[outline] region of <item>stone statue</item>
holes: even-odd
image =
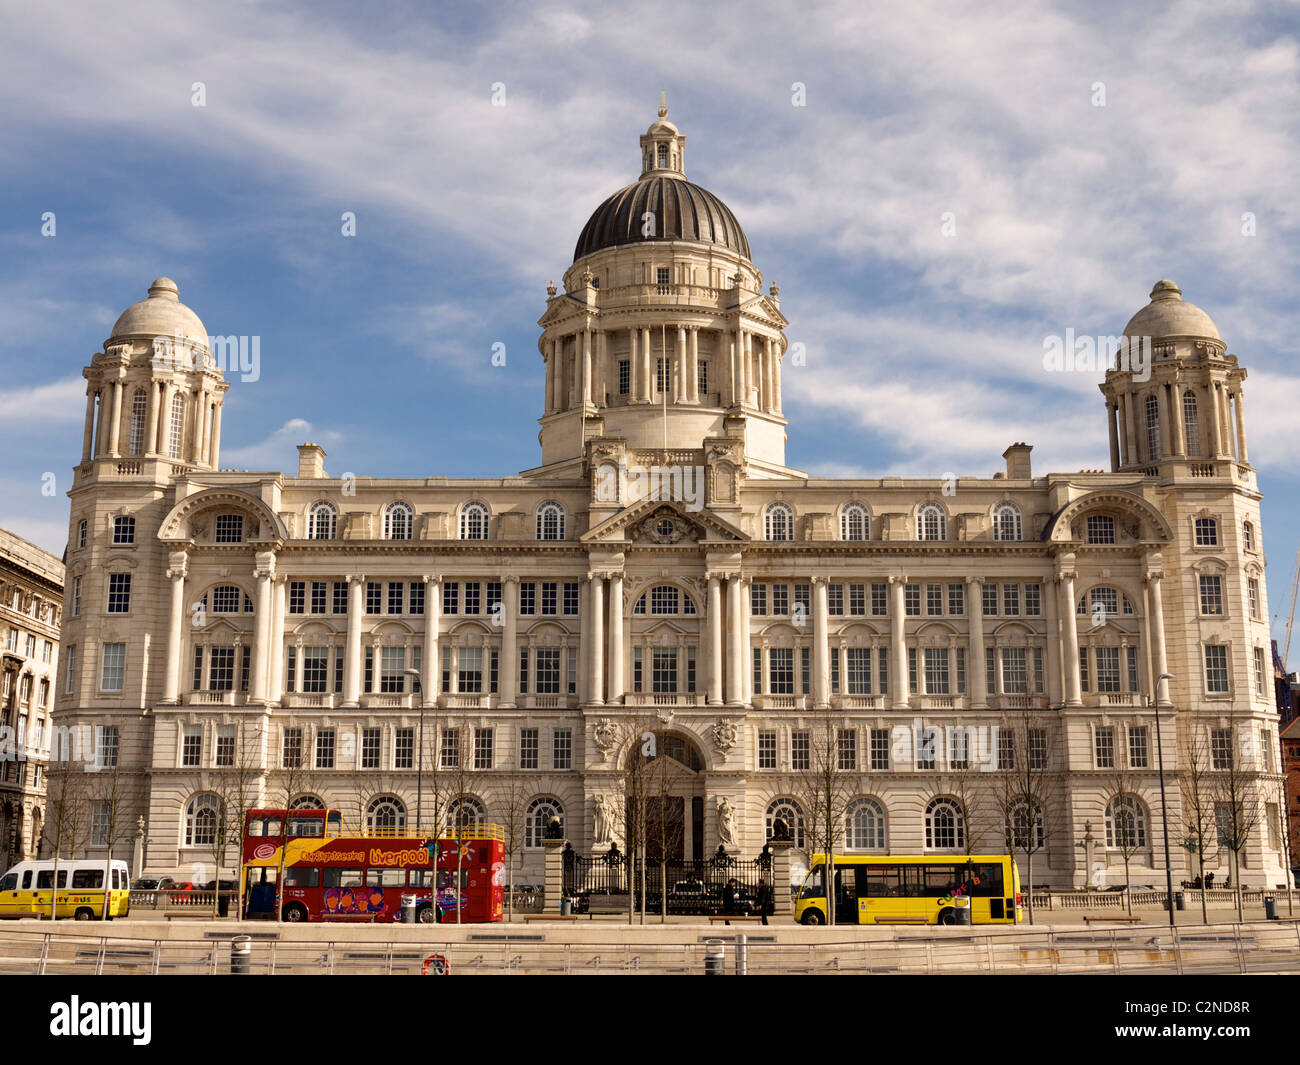
[[[735,825],[734,821],[735,813],[734,808],[725,796],[719,796],[717,803],[717,819],[719,837],[721,844],[735,846]]]
[[[598,845],[614,842],[614,811],[612,803],[607,796],[601,794],[594,797],[595,814],[594,825],[594,843]]]

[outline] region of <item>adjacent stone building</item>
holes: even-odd
[[[41,841],[46,786],[44,776],[57,673],[64,576],[64,565],[54,556],[4,529],[0,529],[0,628],[5,640],[0,655],[0,792],[0,867],[6,868],[19,861],[37,856]]]
[[[1243,881],[1273,884],[1281,879],[1279,729],[1265,670],[1268,639],[1258,487],[1247,453],[1242,368],[1207,315],[1162,280],[1124,332],[1149,343],[1153,363],[1107,372],[1103,386],[1111,469],[1036,474],[1028,444],[1011,443],[997,472],[948,480],[815,478],[786,465],[782,374],[788,351],[778,287],[764,281],[733,212],[685,175],[684,138],[662,110],[640,141],[640,177],[596,208],[540,320],[545,377],[538,466],[496,479],[330,477],[323,448],[304,443],[294,474],[220,469],[223,381],[202,323],[165,277],[121,317],[89,367],[84,446],[72,489],[68,573],[83,603],[63,628],[69,667],[56,704],[60,720],[111,727],[122,770],[136,781],[150,873],[212,863],[211,838],[234,779],[251,778],[261,802],[322,802],[342,808],[346,821],[401,828],[438,816],[520,823],[522,879],[541,879],[541,825],[555,813],[579,851],[623,840],[627,767],[647,744],[677,768],[657,817],[672,824],[670,849],[686,857],[758,852],[779,815],[808,847],[810,776],[830,757],[841,849],[901,853],[1005,850],[1007,820],[1031,837],[1020,772],[1041,803],[1033,820],[1033,882],[1065,886],[1116,881],[1128,850],[1135,884],[1164,882],[1158,765],[1165,765],[1175,879],[1185,876],[1185,752],[1204,749],[1216,774],[1245,774],[1259,815],[1241,852]]]

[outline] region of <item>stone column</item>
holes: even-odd
[[[588,621],[584,628],[590,626],[587,700],[593,704],[600,705],[604,703],[604,657],[605,653],[604,638],[604,577],[597,573],[589,573],[587,577],[589,586]]]
[[[690,329],[690,349],[689,368],[687,374],[687,391],[691,402],[699,403],[701,399],[699,388],[699,349],[698,345],[699,333],[699,327],[692,325]]]
[[[93,384],[88,384],[86,392],[87,401],[83,432],[82,464],[84,465],[90,462],[92,458],[94,417],[97,400],[97,392]]]
[[[160,392],[161,386],[159,382],[150,382],[147,409],[146,431],[143,450],[145,454],[156,453],[157,449],[157,439],[160,411]]]
[[[254,575],[257,583],[254,622],[255,641],[252,650],[251,677],[249,701],[265,701],[267,697],[271,643],[270,615],[272,608],[272,579],[274,575],[274,553],[266,552],[257,554]]]
[[[652,338],[651,329],[647,326],[643,328],[642,343],[643,376],[644,388],[644,399],[648,402],[652,402],[654,398],[656,379],[655,367],[652,349]]]
[[[1138,437],[1135,425],[1135,397],[1130,394],[1124,394],[1123,401],[1125,424],[1125,460],[1127,465],[1136,465],[1140,463],[1140,450],[1137,445]]]
[[[1224,456],[1231,459],[1235,457],[1232,435],[1231,418],[1229,407],[1227,383],[1226,379],[1219,388],[1218,393],[1220,424],[1223,437],[1222,452]]]
[[[170,430],[172,415],[171,406],[172,386],[164,381],[160,386],[159,409],[159,424],[156,450],[159,455],[170,457]]]
[[[624,703],[625,684],[624,665],[623,612],[623,576],[621,572],[610,574],[609,615],[609,679],[608,704]]]
[[[122,392],[123,388],[122,381],[119,379],[112,382],[111,414],[109,423],[108,444],[108,451],[111,456],[116,457],[120,454],[119,449]]]
[[[359,705],[362,671],[362,654],[361,639],[365,578],[361,575],[349,575],[347,628],[345,653],[344,706],[355,706]]]
[[[185,551],[169,553],[169,567],[166,573],[171,582],[167,655],[165,671],[163,703],[173,705],[180,702],[180,678],[183,628],[186,615],[185,604],[185,586],[188,558]]]
[[[1144,576],[1149,586],[1151,610],[1150,627],[1152,647],[1152,683],[1155,688],[1158,705],[1168,705],[1168,681],[1157,682],[1156,678],[1168,671],[1166,653],[1161,584],[1163,574],[1159,571],[1150,571]]]
[[[638,346],[639,329],[634,327],[628,329],[629,341],[629,349],[630,401],[637,402],[642,398],[641,367]]]
[[[727,704],[739,704],[743,698],[741,674],[741,662],[742,656],[741,641],[744,629],[741,620],[741,594],[739,573],[728,575],[727,598],[727,623],[729,640],[727,678]]]
[[[1163,458],[1173,454],[1174,440],[1173,430],[1169,407],[1169,389],[1166,384],[1158,384],[1156,391],[1158,403],[1157,408],[1160,420],[1158,437]]]
[[[967,577],[969,620],[970,688],[969,692],[970,706],[975,709],[983,709],[988,707],[985,642],[983,628],[983,579],[978,577]]]
[[[746,335],[740,322],[738,319],[736,334],[735,361],[736,404],[745,405],[748,400],[748,394],[746,386],[746,377],[745,356],[746,346],[745,341]]]
[[[891,576],[889,580],[891,587],[891,650],[893,676],[891,682],[893,708],[898,709],[907,709],[909,705],[909,681],[905,637],[905,588],[906,578],[901,576]]]
[[[782,408],[781,375],[780,361],[781,361],[780,339],[773,340],[773,412],[779,414]]]
[[[219,469],[219,456],[221,421],[223,402],[217,402],[214,409],[209,464],[215,469]]]
[[[837,648],[833,651],[838,657],[839,689],[839,695],[843,697],[849,693],[847,645],[841,641]]]
[[[272,702],[279,702],[283,695],[284,683],[284,636],[286,601],[286,578],[278,573],[273,580],[273,599],[270,620],[270,639],[268,699]]]
[[[1050,587],[1043,600],[1047,637],[1045,654],[1047,675],[1047,693],[1051,706],[1055,707],[1061,704],[1063,697],[1061,646],[1062,637],[1057,602],[1057,596]]]
[[[723,663],[722,640],[722,611],[720,579],[716,573],[710,573],[708,577],[707,620],[708,630],[707,700],[710,706],[722,705],[722,671]]]
[[[195,464],[201,463],[202,459],[201,453],[204,424],[205,397],[207,393],[200,387],[194,391],[192,402],[194,420],[194,424],[191,428],[190,453]]]
[[[1004,663],[1000,648],[995,637],[994,642],[995,690],[996,694],[1000,697],[1005,694]]]
[[[679,403],[685,402],[689,397],[689,384],[687,378],[688,363],[687,352],[687,339],[685,326],[679,324],[677,329],[676,362],[675,386],[673,394],[674,402]]]
[[[607,330],[600,328],[596,334],[596,348],[593,393],[593,402],[599,406],[604,406],[606,402],[607,383],[610,376],[608,338]]]
[[[441,596],[441,575],[422,575],[425,591],[425,625],[421,669],[421,694],[423,707],[428,708],[437,706],[441,677],[441,666],[439,648]],[[504,676],[504,662],[502,665],[500,676]],[[488,610],[492,611],[492,605],[488,603]]]
[[[1173,444],[1173,453],[1175,457],[1185,457],[1187,453],[1183,421],[1181,392],[1178,382],[1174,380],[1171,384],[1172,405],[1173,411],[1171,425]]]
[[[813,675],[811,684],[815,710],[829,707],[829,657],[828,634],[828,578],[814,576],[812,580],[813,586],[813,648],[812,657]],[[768,346],[770,353],[770,340]]]
[[[741,577],[739,595],[741,603],[740,619],[741,627],[741,653],[739,662],[741,702],[750,701],[753,685],[751,585],[753,578]]]
[[[1235,415],[1235,420],[1237,443],[1237,460],[1243,464],[1249,463],[1248,456],[1243,404],[1243,392],[1239,390],[1232,393],[1233,407]]]
[[[499,707],[512,708],[518,704],[518,661],[519,657],[517,633],[518,611],[518,594],[519,576],[511,574],[502,577],[502,595],[503,629],[499,685]]]
[[[1213,383],[1207,385],[1208,399],[1211,415],[1212,434],[1211,449],[1211,458],[1224,458],[1222,422],[1218,387]]]
[[[1064,629],[1061,653],[1064,660],[1066,680],[1066,706],[1082,706],[1079,646],[1075,608],[1075,583],[1073,570],[1067,570],[1057,575],[1058,587],[1058,604]]]
[[[582,396],[581,403],[584,409],[592,404],[593,398],[592,381],[593,377],[592,356],[592,335],[589,325],[583,332],[581,387]]]
[[[760,682],[759,687],[761,695],[766,696],[771,695],[771,669],[770,648],[767,641],[763,641],[760,658]],[[752,647],[747,653],[752,661]],[[795,669],[797,675],[798,667],[796,662]]]

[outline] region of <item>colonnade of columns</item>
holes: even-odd
[[[152,380],[134,386],[119,377],[112,380],[88,383],[81,464],[89,463],[92,459],[156,455],[204,466],[218,467],[223,399],[206,377],[198,387],[183,388],[171,381]],[[140,411],[135,401],[138,394],[145,397],[144,411]],[[176,405],[176,396],[181,397],[181,405]]]
[[[1195,385],[1177,380],[1155,384],[1148,391],[1132,393],[1120,392],[1106,402],[1111,466],[1113,470],[1158,461],[1163,458],[1232,459],[1242,463],[1249,463],[1244,412],[1244,397],[1240,382],[1229,378]],[[1148,398],[1156,399],[1154,449]],[[1188,394],[1196,405],[1194,414],[1188,410]]]

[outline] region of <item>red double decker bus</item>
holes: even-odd
[[[246,918],[274,918],[278,907],[284,921],[366,920],[384,922],[401,921],[401,896],[415,895],[418,920],[424,923],[456,921],[458,908],[461,922],[491,922],[503,919],[503,829],[492,824],[465,831],[459,838],[435,838],[431,835],[394,835],[394,830],[357,831],[343,828],[340,811],[323,809],[254,809],[246,815],[242,851]]]

